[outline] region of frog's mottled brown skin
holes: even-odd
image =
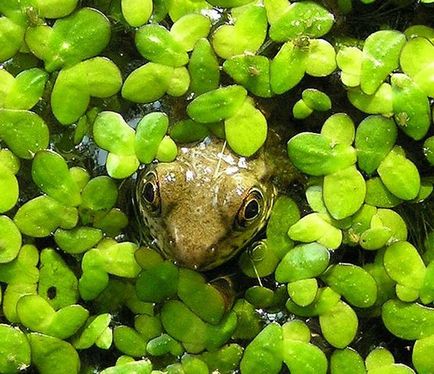
[[[265,224],[272,206],[276,190],[271,180],[275,169],[262,149],[253,157],[247,158],[238,156],[228,149],[224,141],[214,138],[208,138],[198,144],[179,148],[178,157],[174,162],[153,164],[144,169],[138,176],[135,191],[135,204],[141,228],[146,237],[151,238],[151,245],[157,247],[160,252],[180,265],[199,270],[209,270],[223,263],[233,256],[251,240]],[[242,210],[246,200],[251,198],[252,194],[259,197],[260,212],[254,220],[240,222],[240,209]],[[144,199],[144,188],[149,179],[157,185],[158,201],[155,207],[150,207]]]

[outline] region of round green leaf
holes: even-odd
[[[425,276],[426,269],[422,259],[414,246],[408,242],[402,241],[393,244],[387,248],[384,257],[384,266],[389,276],[398,283],[405,286],[417,289],[421,289]]]
[[[324,77],[329,75],[333,73],[336,68],[336,53],[334,48],[328,41],[321,39],[314,39],[309,41],[309,52],[307,56],[305,64],[306,68],[306,73],[312,76],[317,77]]]
[[[253,104],[249,100],[245,100],[235,115],[230,117],[225,120],[225,132],[227,141],[232,150],[238,154],[247,157],[251,156],[258,151],[265,141],[267,136],[267,123],[265,118],[261,111],[255,108]]]
[[[404,34],[394,30],[382,30],[374,33],[369,36],[364,43],[360,77],[361,89],[368,95],[373,95],[389,74],[398,67],[400,52],[406,41]]]
[[[122,96],[127,100],[138,103],[146,103],[155,101],[162,97],[166,92],[169,86],[174,69],[173,67],[160,64],[156,64],[151,62],[152,63],[147,63],[133,71],[126,79],[122,88]],[[152,90],[148,88],[152,86]]]
[[[0,324],[0,371],[4,373],[16,373],[30,365],[31,354],[29,343],[24,333],[20,330],[9,325],[4,324]]]
[[[388,330],[393,334],[401,339],[412,340],[420,339],[434,335],[434,309],[423,306],[417,303],[408,303],[393,299],[388,301],[383,305],[382,312],[382,320]]]
[[[14,207],[18,200],[19,194],[19,188],[17,179],[13,173],[5,166],[0,162],[0,195],[2,198],[0,201],[0,213],[6,212]]]
[[[20,250],[22,241],[21,234],[16,225],[9,217],[5,216],[0,216],[0,263],[6,263],[11,261],[16,258]]]
[[[329,174],[348,167],[355,163],[356,153],[354,149],[350,146],[342,144],[333,145],[331,141],[321,134],[309,133],[300,133],[290,139],[288,143],[288,154],[291,160],[298,169],[305,173],[316,176]]]
[[[324,123],[321,129],[321,134],[336,144],[343,144],[350,145],[353,143],[355,135],[355,128],[354,123],[351,118],[347,114],[343,113],[337,113],[330,116]]]
[[[222,25],[212,34],[212,45],[217,55],[225,59],[228,59],[236,55],[240,55],[249,52],[253,53],[257,51],[263,43],[265,39],[267,31],[267,23],[266,12],[263,6],[256,4],[249,4],[242,8],[238,8],[238,13],[231,12],[235,20],[235,25]]]
[[[152,62],[174,67],[182,66],[187,64],[189,59],[186,51],[184,48],[167,29],[160,25],[152,24],[141,27],[137,32],[135,38],[136,45],[138,50],[143,57]]]
[[[366,187],[365,180],[358,170],[353,166],[340,170],[332,174],[329,174],[324,177],[323,192],[324,203],[332,217],[339,220],[350,216],[359,210],[365,199]]]
[[[411,77],[414,82],[418,85],[427,96],[434,97],[434,64],[431,57],[434,52],[434,45],[432,44],[434,41],[433,37],[430,40],[426,37],[418,37],[410,39],[403,47],[400,57],[400,64],[404,73]],[[422,27],[424,26],[420,25],[418,26]]]
[[[270,374],[279,374],[282,365],[283,355],[282,345],[283,343],[282,329],[277,323],[271,323],[259,333],[251,343],[246,347],[240,366],[241,371],[247,373]]]
[[[357,315],[352,308],[345,303],[341,301],[336,304],[336,306],[328,312],[320,315],[319,320],[321,328],[321,331],[325,339],[333,346],[337,348],[344,348],[352,342],[356,334],[358,326],[358,320]]]
[[[32,165],[32,176],[33,180],[38,187],[49,196],[55,199],[66,206],[76,206],[81,203],[80,190],[69,172],[68,166],[62,156],[50,150],[45,150],[43,151],[39,151],[34,157]]]
[[[180,18],[173,24],[171,28],[170,33],[173,37],[186,51],[190,51],[194,48],[197,41],[202,38],[206,38],[211,28],[211,22],[209,18],[203,15],[199,14],[189,14]]]
[[[2,139],[12,151],[16,155],[21,158],[27,159],[31,159],[37,151],[47,148],[49,141],[49,131],[47,126],[41,117],[34,113],[29,111],[7,110],[0,109],[0,139]]]
[[[218,88],[220,77],[219,63],[215,54],[208,40],[202,37],[195,45],[191,55],[188,67],[190,75],[190,90],[196,94],[194,95],[200,95],[206,92],[214,90]]]
[[[275,277],[278,282],[290,282],[315,277],[321,274],[327,268],[329,261],[329,251],[322,245],[315,243],[300,245],[289,251],[278,265],[275,273]]]
[[[80,360],[78,354],[71,344],[67,342],[54,337],[37,333],[32,333],[28,335],[32,354],[32,362],[41,373],[50,373],[50,372],[78,374],[80,366]]]
[[[281,46],[279,51],[270,63],[270,82],[272,91],[277,94],[281,94],[296,86],[304,76],[306,69],[306,62],[309,50],[305,46],[294,43],[290,41]]]
[[[357,152],[357,160],[359,168],[369,174],[371,174],[375,171],[386,156],[392,149],[396,141],[397,135],[397,130],[393,121],[382,116],[369,116],[361,122],[357,128],[355,140],[355,145]]]
[[[353,306],[361,308],[366,308],[371,306],[375,303],[377,296],[377,286],[375,280],[367,271],[362,268],[352,264],[340,264],[342,263],[331,266],[321,277],[322,280],[335,291],[342,295]]]
[[[154,112],[146,115],[142,118],[137,126],[135,141],[135,151],[138,158],[142,163],[148,164],[152,162],[157,154],[159,146],[161,142],[166,134],[168,128],[169,122],[167,115],[163,113]]]
[[[255,95],[261,97],[271,97],[270,78],[270,62],[268,58],[264,56],[256,56],[245,54],[232,57],[231,59],[224,61],[223,68],[234,80],[234,81],[241,85]]]
[[[70,66],[91,57],[98,55],[107,45],[110,39],[111,32],[109,20],[102,13],[95,9],[91,8],[83,8],[67,17],[57,20],[51,29],[46,26],[39,26],[28,28],[26,35],[26,42],[32,52],[39,58],[44,60],[46,70],[50,72],[57,70],[65,66]]]
[[[414,199],[418,194],[420,187],[420,176],[417,168],[414,163],[407,159],[403,153],[401,147],[395,146],[381,162],[377,170],[382,181],[389,191],[399,198],[406,200]]]
[[[121,0],[122,13],[128,24],[134,27],[138,27],[144,25],[148,21],[152,14],[153,8],[153,4],[152,0]]]
[[[93,125],[93,134],[96,144],[103,149],[110,151],[118,155],[134,155],[134,147],[135,131],[125,122],[120,114],[113,112],[104,111],[104,112],[99,113]]]
[[[243,87],[236,85],[232,85],[204,93],[193,100],[187,107],[187,113],[193,120],[202,123],[214,123],[231,117],[237,114],[238,111],[246,100],[247,92]]]
[[[281,16],[271,24],[270,33],[271,39],[277,42],[282,42],[302,36],[307,36],[311,38],[318,38],[328,33],[334,23],[334,16],[320,5],[312,1],[305,1],[303,2],[291,4]]]
[[[412,81],[409,77],[404,74],[393,74],[391,78],[393,101],[393,108],[395,121],[398,125],[407,135],[416,140],[420,140],[425,136],[429,129],[431,121],[431,111],[428,98],[424,92],[419,88],[418,84]]]

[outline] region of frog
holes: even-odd
[[[261,148],[256,154],[250,157],[243,157],[232,151],[225,140],[210,136],[197,143],[179,147],[177,159],[169,163],[153,163],[143,168],[137,176],[133,193],[133,203],[137,221],[137,225],[144,242],[156,249],[165,257],[178,265],[200,271],[208,271],[225,263],[249,245],[265,226],[279,190],[275,184],[276,168],[276,160],[288,160],[287,156],[283,157],[275,157],[275,152],[266,152],[270,149],[276,149],[275,145]]]

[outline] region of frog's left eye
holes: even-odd
[[[149,171],[144,177],[142,184],[141,201],[144,206],[149,210],[153,212],[157,212],[160,208],[160,194],[159,190],[158,177],[154,171]]]
[[[245,228],[256,221],[258,217],[261,216],[264,209],[264,198],[262,193],[259,189],[253,188],[249,193],[244,200],[237,214],[236,223],[241,228]]]

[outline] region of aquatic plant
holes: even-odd
[[[42,373],[158,373],[279,373],[284,366],[292,373],[434,373],[434,233],[432,225],[433,156],[434,38],[432,1],[376,1],[198,0],[14,0],[0,3],[0,265],[0,372],[6,374],[35,369]],[[303,180],[285,188],[275,202],[263,238],[240,254],[235,265],[242,291],[232,301],[227,278],[212,282],[197,271],[179,267],[127,235],[133,218],[126,210],[123,184],[145,163],[174,161],[179,146],[213,136],[224,138],[228,147],[240,156],[251,157],[261,149],[275,123],[286,125],[287,155]],[[363,17],[372,24],[359,36],[351,26]]]

